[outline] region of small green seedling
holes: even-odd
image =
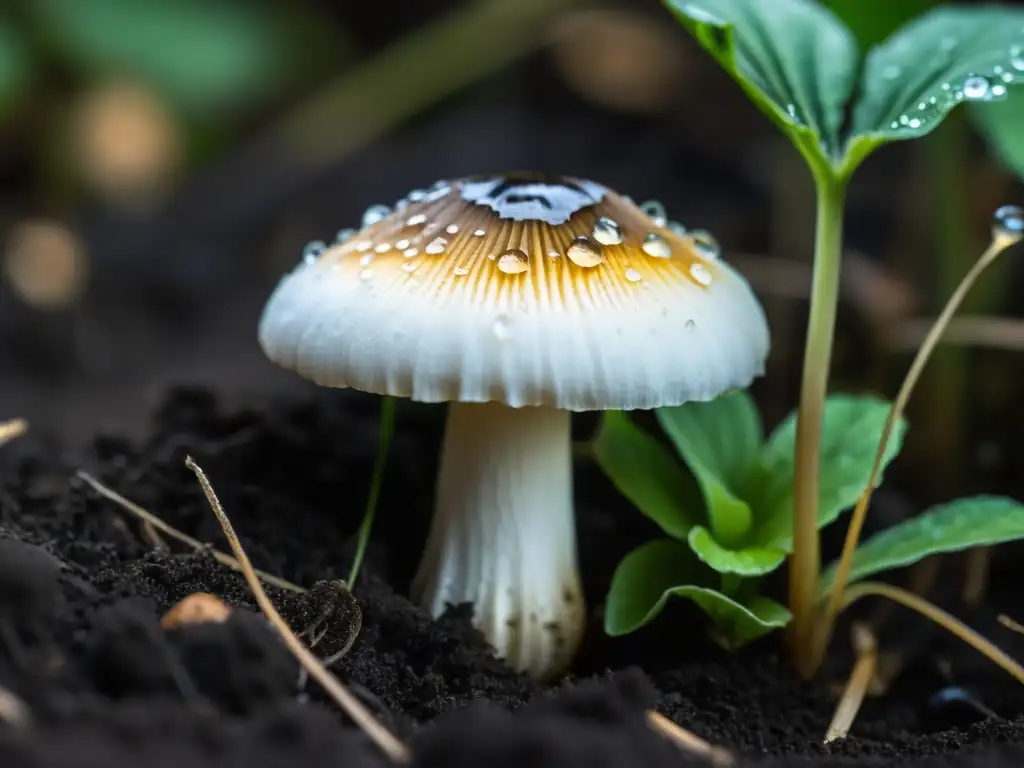
[[[643,545],[626,556],[614,575],[606,606],[605,629],[611,636],[632,632],[654,619],[671,597],[691,599],[710,617],[713,637],[728,648],[737,648],[791,622],[788,609],[760,593],[762,578],[780,567],[792,552],[793,490],[796,415],[792,415],[766,439],[757,409],[747,392],[736,392],[711,401],[658,410],[657,418],[682,460],[677,460],[663,442],[644,432],[621,411],[606,414],[594,443],[594,458],[620,491],[668,536]],[[931,555],[1024,537],[1024,506],[1008,498],[974,497],[939,506],[874,536],[857,549],[848,580],[857,581],[878,573],[911,564]],[[872,474],[872,460],[889,411],[889,403],[871,397],[841,395],[827,399],[822,436],[822,463],[819,478],[818,527],[827,526],[857,502]],[[883,456],[883,467],[897,455],[906,425],[900,420]],[[835,564],[824,572],[816,597],[819,603],[829,594],[835,578]]]
[[[865,53],[859,50],[852,31],[829,9],[815,0],[662,0],[706,51],[726,70],[752,101],[789,139],[809,164],[817,189],[817,226],[812,287],[801,394],[794,430],[792,537],[789,560],[789,609],[792,619],[789,637],[794,666],[807,677],[821,662],[822,648],[843,593],[845,574],[841,572],[824,615],[818,608],[821,587],[819,528],[829,511],[819,511],[829,470],[823,470],[823,425],[837,306],[842,251],[843,207],[850,176],[873,151],[889,142],[920,138],[933,130],[960,103],[1001,101],[1024,78],[1024,11],[1006,6],[941,6],[914,19]],[[852,519],[841,571],[846,571],[866,511],[866,502],[859,503]],[[728,529],[714,530],[717,541],[736,546]],[[791,617],[774,608],[771,619],[779,626]],[[993,257],[1011,242],[1004,239],[992,254]]]

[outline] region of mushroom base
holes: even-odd
[[[413,596],[436,617],[450,604],[473,603],[475,624],[509,666],[538,678],[552,678],[567,669],[582,636],[585,614],[577,566],[576,541],[573,510],[570,412],[546,407],[511,408],[497,403],[453,403],[449,408],[436,497],[436,508],[424,554],[413,584]]]

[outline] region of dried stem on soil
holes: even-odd
[[[1009,629],[1020,634],[1024,634],[1024,626],[1006,614],[999,614],[996,619],[1000,624]]]
[[[684,751],[706,759],[717,768],[730,768],[735,765],[735,758],[729,751],[722,747],[713,745],[696,735],[680,726],[675,722],[654,710],[648,710],[647,715],[648,726],[677,745]]]
[[[886,598],[917,612],[950,632],[977,650],[1003,669],[1020,682],[1024,684],[1024,668],[997,646],[950,614],[921,597],[896,586],[880,582],[861,582],[851,586],[845,593],[841,608],[845,609],[862,597],[877,596]]]
[[[80,470],[75,474],[102,496],[114,502],[124,509],[155,529],[199,552],[207,552],[218,562],[239,572],[244,572],[243,566],[238,560],[174,528],[153,514],[104,485],[90,474]],[[254,571],[258,577],[271,586],[298,593],[305,593],[307,590],[272,574],[256,569]]]
[[[0,423],[0,446],[22,435],[28,430],[28,423],[22,419],[16,419],[6,422]]]
[[[844,589],[866,516],[868,505],[880,472],[888,441],[895,424],[902,415],[917,382],[940,338],[976,281],[1003,251],[1020,240],[1020,236],[996,232],[989,246],[964,277],[946,304],[919,350],[889,411],[879,442],[869,479],[852,513],[832,591],[828,598],[823,618],[812,636],[810,665],[815,669],[819,666],[827,647],[835,618],[843,604]]]
[[[264,590],[254,569],[211,485],[202,470],[191,457],[187,457],[185,463],[195,474],[230,544],[255,599],[266,616],[279,632],[288,648],[307,671],[362,730],[394,763],[407,763],[410,759],[408,748],[380,723],[372,714],[320,661],[298,638],[278,612]]]
[[[846,738],[874,679],[878,657],[877,641],[870,629],[865,624],[855,623],[852,629],[853,641],[858,657],[825,736],[823,743],[827,744],[835,740]]]

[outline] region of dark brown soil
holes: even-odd
[[[890,621],[893,636],[913,650],[914,660],[886,696],[868,701],[850,738],[828,748],[819,746],[835,704],[833,688],[849,669],[849,656],[839,648],[819,682],[798,683],[771,640],[729,657],[694,632],[695,613],[679,604],[647,630],[624,640],[602,638],[597,612],[574,678],[553,690],[544,689],[495,662],[462,608],[434,622],[404,598],[428,520],[442,413],[437,407],[403,405],[371,552],[355,591],[365,616],[361,636],[336,670],[414,749],[416,766],[677,766],[688,761],[644,725],[643,710],[652,705],[705,738],[737,751],[748,765],[1010,766],[1024,761],[1024,688],[969,650],[899,614]],[[28,703],[31,726],[0,725],[0,766],[64,766],[374,766],[387,762],[312,685],[305,696],[297,688],[298,667],[257,613],[243,580],[204,554],[152,550],[136,521],[74,478],[74,463],[56,458],[53,447],[25,437],[0,453],[0,684]],[[201,540],[225,546],[195,478],[182,464],[187,452],[205,468],[256,565],[305,586],[345,576],[368,484],[377,438],[376,399],[344,392],[322,392],[303,404],[269,406],[261,411],[221,414],[211,394],[194,390],[176,392],[159,412],[150,438],[138,446],[111,437],[98,440],[87,468],[119,492]],[[617,557],[654,532],[618,499],[594,468],[583,464],[576,475],[582,562],[590,604],[598,607]],[[228,622],[164,632],[158,620],[172,604],[194,591],[214,592],[239,608]],[[320,612],[322,597],[271,590],[271,596],[297,630]],[[996,626],[994,609],[972,619],[1012,653],[1024,651],[1024,639]],[[1013,585],[1021,575],[1004,562],[997,583]],[[1012,612],[1020,597],[995,595],[992,604]],[[322,652],[341,640],[327,637]]]

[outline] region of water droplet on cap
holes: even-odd
[[[707,259],[712,260],[716,259],[720,256],[721,250],[720,246],[716,238],[709,232],[705,230],[695,230],[689,234],[692,239],[694,248],[701,257]]]
[[[391,213],[391,209],[385,205],[371,205],[364,213],[362,219],[362,227],[365,228],[373,225],[384,219]]]
[[[426,246],[425,251],[428,254],[435,255],[443,253],[448,243],[444,238],[438,237],[433,240]]]
[[[367,266],[373,262],[375,255],[374,253],[367,253],[362,255],[360,259],[360,264],[363,266]]]
[[[486,234],[485,230],[481,229],[478,229],[474,231],[473,235],[477,237],[482,237]]]
[[[411,202],[418,202],[423,200],[427,196],[427,192],[421,189],[417,189],[409,192],[407,196],[407,200]]]
[[[671,246],[667,240],[659,234],[653,232],[647,234],[644,239],[642,246],[643,251],[649,255],[658,258],[670,258],[672,254]]]
[[[409,239],[401,239],[395,243],[395,249],[398,250],[403,250],[403,251],[409,247],[410,243]]]
[[[497,266],[500,271],[506,274],[520,274],[529,270],[529,263],[527,254],[520,249],[519,248],[509,249],[501,253],[497,260]]]
[[[355,251],[362,253],[368,251],[372,248],[373,244],[371,240],[362,240],[355,244]]]
[[[557,259],[561,257],[561,253],[556,249],[548,249],[547,255],[552,259]]]
[[[580,267],[589,268],[594,267],[603,262],[604,258],[601,246],[584,236],[576,237],[566,252],[567,257],[575,264]]]
[[[664,227],[667,222],[667,215],[664,206],[659,202],[651,200],[642,204],[640,207],[643,213],[651,219],[655,226],[660,227]]]
[[[704,286],[710,285],[713,279],[711,272],[701,262],[696,262],[691,265],[689,271],[691,276],[695,281]]]
[[[696,322],[692,319],[688,319],[684,325],[684,330],[689,333],[694,331],[696,327]]]
[[[623,234],[617,222],[607,217],[600,217],[596,220],[592,233],[592,238],[602,245],[615,245],[623,243]]]
[[[993,223],[993,236],[1000,237],[1021,237],[1024,233],[1024,209],[1014,205],[1004,205],[995,212]]]
[[[671,221],[666,225],[669,231],[678,236],[685,236],[687,233],[686,227],[679,222],[675,221]]]
[[[411,226],[416,226],[422,224],[426,222],[427,218],[425,214],[420,213],[409,217],[406,221],[406,225]]]
[[[403,256],[406,258],[411,258],[417,255],[419,251],[419,249],[415,247],[411,247],[403,250]]]
[[[973,75],[966,78],[963,83],[962,88],[963,95],[965,99],[975,101],[984,99],[989,95],[990,87],[988,80],[981,76]]]
[[[402,269],[407,272],[412,272],[418,268],[421,262],[417,261],[409,261],[402,264]]]
[[[457,266],[453,269],[453,273],[458,276],[462,276],[467,275],[469,271],[468,267],[462,266]]]
[[[352,228],[344,228],[339,230],[336,236],[336,242],[340,243],[344,243],[352,238],[355,234],[356,230]]]
[[[446,227],[446,233],[451,234],[455,234],[459,232],[460,227],[456,224],[451,224]]]
[[[625,278],[630,282],[634,283],[638,282],[642,280],[642,276],[640,272],[634,268],[628,268],[625,272]]]
[[[378,253],[385,253],[391,250],[391,243],[382,242],[377,245],[374,250]]]
[[[309,242],[304,246],[303,253],[303,262],[308,265],[315,263],[319,257],[323,254],[326,249],[326,244],[322,241],[318,240]]]

